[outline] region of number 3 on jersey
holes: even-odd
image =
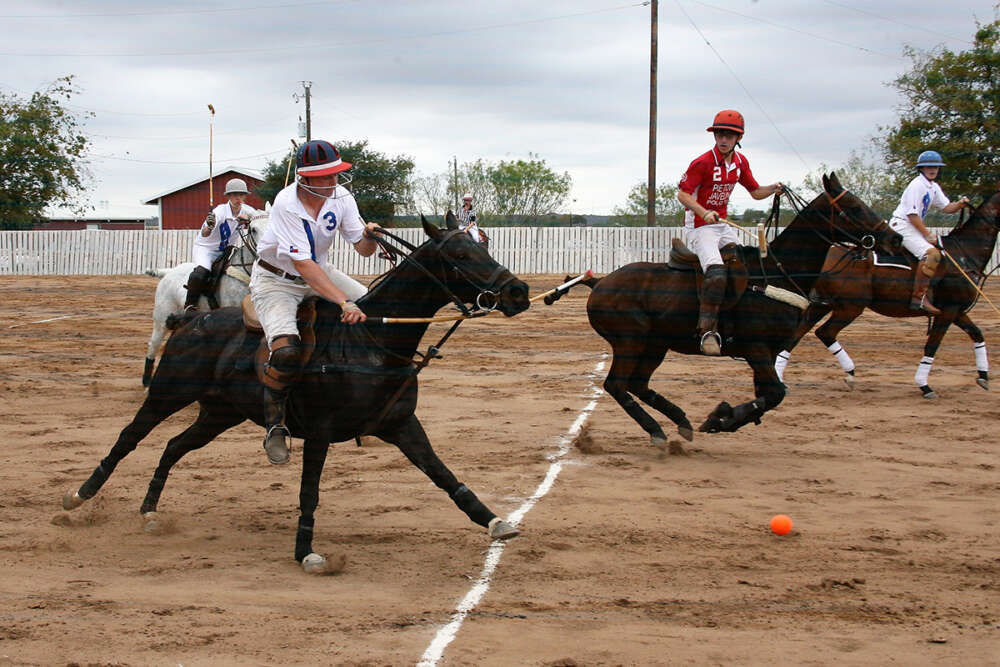
[[[327,231],[332,231],[337,227],[337,223],[336,217],[333,211],[328,211],[323,217],[323,219],[328,221],[329,223],[326,228]]]

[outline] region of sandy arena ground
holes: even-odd
[[[611,398],[602,395],[551,491],[525,516],[522,536],[507,544],[488,592],[444,652],[440,665],[1000,664],[1000,485],[997,440],[1000,394],[976,387],[972,344],[957,328],[947,334],[930,379],[941,398],[924,401],[911,381],[925,339],[923,320],[891,320],[867,314],[840,338],[859,365],[857,390],[849,392],[832,357],[812,335],[799,346],[786,377],[792,392],[777,410],[735,434],[697,435],[683,455],[662,455]],[[0,422],[4,460],[0,478],[0,665],[414,665],[481,572],[490,540],[393,447],[377,441],[332,447],[324,475],[314,546],[328,557],[346,556],[347,566],[338,576],[310,577],[292,560],[300,468],[298,441],[291,466],[271,467],[260,446],[262,429],[245,423],[175,466],[159,506],[172,528],[161,535],[145,534],[137,511],[164,443],[194,419],[190,407],[159,427],[119,467],[99,496],[71,514],[60,510],[61,494],[84,481],[144,399],[140,382],[156,279],[145,277],[0,277]],[[516,510],[542,481],[565,433],[593,397],[593,371],[608,348],[585,321],[586,288],[550,307],[540,305],[511,320],[499,316],[464,324],[421,378],[419,415],[445,464],[501,516]],[[751,376],[743,362],[670,355],[654,378],[654,386],[683,407],[697,426],[719,400],[742,401],[751,397]],[[1000,317],[982,303],[972,312],[996,352],[1000,343]],[[778,538],[766,525],[777,512],[794,518],[794,533]],[[556,284],[563,276],[530,276],[534,294]],[[435,342],[443,329],[433,327],[424,344]],[[1000,304],[995,281],[988,294]]]

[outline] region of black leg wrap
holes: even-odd
[[[721,402],[698,429],[702,432],[714,433],[721,432],[734,432],[744,425],[752,421],[759,426],[761,417],[766,410],[766,401],[762,397],[750,402],[733,407],[726,402]]]
[[[300,562],[308,555],[312,552],[312,542],[314,523],[314,517],[300,517],[297,530],[295,552],[295,560]]]
[[[471,520],[481,526],[487,527],[489,523],[496,515],[489,510],[478,498],[476,495],[463,484],[460,484],[450,496],[457,506],[468,515]]]
[[[166,482],[166,478],[160,478],[154,476],[150,483],[146,496],[140,510],[140,514],[156,511],[159,499]]]
[[[96,468],[88,480],[82,485],[77,493],[82,499],[90,499],[94,497],[107,480],[114,468],[106,471],[102,462]]]

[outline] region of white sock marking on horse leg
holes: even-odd
[[[836,341],[828,346],[828,350],[833,354],[843,370],[847,373],[849,373],[855,370],[855,365],[852,359],[839,343]]]
[[[434,667],[441,658],[446,647],[453,641],[466,617],[479,603],[489,589],[492,575],[498,565],[507,541],[494,541],[489,548],[482,571],[476,581],[458,605],[448,624],[440,628],[418,663],[418,667]],[[562,458],[567,454],[573,441],[596,406],[598,398],[605,392],[594,383],[606,364],[604,359],[596,365],[591,375],[590,393],[594,397],[581,412],[560,441],[557,452],[549,457],[552,462],[546,475],[533,494],[514,512],[507,519],[508,523],[516,527],[537,502],[550,491],[563,466]]]
[[[977,371],[988,372],[989,366],[986,343],[984,342],[974,344],[974,349]]]

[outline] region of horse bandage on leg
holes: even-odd
[[[927,385],[934,357],[923,356],[921,360],[914,377],[916,385],[921,388]]]
[[[836,341],[828,346],[828,349],[838,362],[843,370],[848,373],[852,373],[855,369],[855,365],[853,361],[846,351],[843,348],[839,342]]]
[[[974,352],[976,361],[977,371],[984,372],[989,372],[989,366],[986,342],[974,343]]]

